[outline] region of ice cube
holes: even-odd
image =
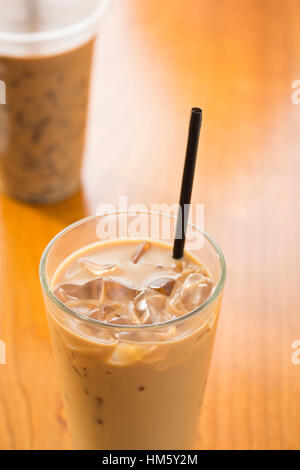
[[[175,279],[173,278],[167,277],[163,277],[154,280],[149,283],[148,287],[168,296],[170,295],[173,289],[175,283]]]
[[[134,264],[138,263],[138,262],[143,255],[149,250],[151,246],[150,242],[145,242],[141,244],[131,258],[132,263]]]
[[[174,263],[172,267],[175,272],[180,273],[181,273],[186,266],[186,263],[184,261],[180,260]]]
[[[102,311],[104,316],[104,320],[108,323],[127,325],[137,324],[138,322],[134,311],[132,301],[126,302],[115,301],[108,304],[102,305]]]
[[[83,300],[71,299],[73,300],[68,300],[64,302],[66,306],[79,313],[82,315],[88,316],[92,316],[97,315],[97,310],[99,310],[98,306],[99,302],[97,301],[87,300]]]
[[[76,332],[81,335],[92,339],[99,342],[112,345],[118,341],[115,335],[115,332],[110,330],[109,329],[96,324],[91,322],[81,322],[76,324]],[[101,351],[104,353],[106,351]]]
[[[119,341],[110,357],[108,359],[108,364],[119,365],[129,365],[135,363],[139,361],[150,353],[155,349],[155,345],[141,344],[135,344],[127,342]]]
[[[104,278],[104,295],[106,299],[118,301],[119,300],[127,301],[132,300],[138,295],[139,291],[138,289],[125,283],[118,280],[114,280],[110,278]]]
[[[207,269],[203,266],[197,265],[188,265],[184,267],[182,272],[181,274],[184,279],[186,279],[187,278],[189,274],[196,273],[202,274],[202,275],[207,277],[208,275]]]
[[[84,269],[96,276],[101,276],[113,273],[116,273],[119,269],[119,267],[115,264],[99,264],[89,260],[85,259],[81,259],[80,262]]]
[[[202,274],[198,272],[193,272],[187,276],[184,282],[183,287],[186,288],[195,285],[199,285],[199,284],[207,282],[211,282],[211,280]]]
[[[138,320],[140,324],[147,324],[151,323],[151,313],[148,305],[146,296],[145,292],[142,292],[134,299],[135,313]]]
[[[99,308],[100,307],[92,309],[88,312],[88,317],[91,318],[101,321],[105,321],[105,318],[101,307]]]
[[[194,274],[196,272],[196,268],[191,266],[187,267],[185,267],[180,274],[180,280],[183,284],[185,280],[190,274]]]
[[[145,324],[162,322],[168,320],[172,318],[172,314],[168,310],[167,299],[165,295],[159,293],[151,289],[147,289],[134,299],[135,312],[140,324]]]
[[[57,287],[54,291],[54,293],[58,299],[65,303],[66,301],[71,299],[84,300],[88,299],[93,300],[100,300],[102,291],[103,281],[101,277],[84,283],[72,284],[62,284]]]
[[[110,302],[112,303],[102,305],[102,311],[106,318],[113,315],[113,316],[117,314],[120,315],[125,312],[124,311],[124,309],[127,313],[127,308],[120,302]]]
[[[178,288],[170,302],[171,307],[173,307],[177,312],[182,314],[186,313],[195,309],[205,302],[209,296],[213,288],[213,282],[208,278],[199,273],[193,273],[188,275],[183,284],[182,289]]]
[[[98,341],[102,342],[100,343],[111,344],[117,344],[117,339],[114,334],[114,333],[104,328],[100,328],[102,329],[98,329],[96,334],[94,334]]]
[[[151,296],[150,295],[147,299],[148,306],[150,310],[152,323],[158,323],[167,321],[172,319],[175,316],[169,311],[168,307],[168,303],[166,297],[162,294],[156,294]]]

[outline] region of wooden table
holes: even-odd
[[[199,449],[300,449],[300,365],[293,365],[291,343],[300,338],[299,295],[299,192],[300,106],[292,103],[292,82],[300,78],[300,4],[299,0],[131,0],[115,1],[103,24],[95,55],[88,136],[81,192],[69,200],[54,206],[33,208],[1,195],[0,248],[1,315],[0,322],[0,337],[7,345],[7,365],[0,365],[0,449],[64,449],[70,447],[38,277],[39,259],[46,244],[57,232],[70,223],[92,213],[104,202],[117,204],[119,195],[128,195],[128,204],[139,202],[146,204],[177,201],[184,155],[189,111],[194,104],[204,108],[204,120],[192,201],[205,204],[205,229],[221,244],[228,264],[228,276],[212,365],[204,403],[199,438]]]

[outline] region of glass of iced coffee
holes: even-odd
[[[183,257],[178,260],[172,259],[172,242],[176,228],[175,218],[168,215],[150,212],[118,212],[89,217],[78,222],[65,229],[50,242],[41,259],[40,274],[51,336],[63,394],[63,399],[73,447],[79,449],[194,449],[196,445],[199,416],[212,353],[225,277],[225,263],[222,253],[213,240],[194,225],[188,225],[186,247]]]
[[[0,178],[1,188],[8,194],[29,203],[52,203],[70,196],[79,188],[81,163],[84,148],[89,88],[94,40],[99,28],[99,22],[110,0],[11,0],[7,2],[2,2],[0,8],[0,79],[5,88],[5,103],[0,104]]]

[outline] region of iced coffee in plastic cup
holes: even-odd
[[[91,67],[94,39],[99,29],[99,22],[110,0],[31,0],[25,1],[11,0],[7,2],[2,2],[0,8],[0,79],[5,85],[5,104],[0,104],[0,181],[2,189],[8,194],[30,203],[49,203],[59,201],[73,194],[80,186],[80,170],[84,146]]]
[[[174,219],[161,214],[128,212],[91,217],[77,222],[63,231],[48,245],[41,260],[40,273],[51,335],[63,393],[63,399],[74,449],[195,449],[201,406],[209,369],[225,277],[225,263],[222,253],[213,241],[194,226],[188,226],[188,230],[193,236],[193,249],[186,248],[184,255],[180,260],[173,259],[171,242],[175,230]],[[146,237],[133,233],[137,220],[148,232],[155,233],[155,237]],[[166,237],[166,225],[170,228]]]

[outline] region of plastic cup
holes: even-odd
[[[29,203],[49,203],[61,200],[73,194],[80,187],[80,170],[84,150],[90,78],[94,40],[99,28],[99,24],[110,0],[43,0],[29,1],[11,0],[7,2],[2,2],[0,8],[0,79],[2,94],[0,108],[0,186],[6,193]]]

